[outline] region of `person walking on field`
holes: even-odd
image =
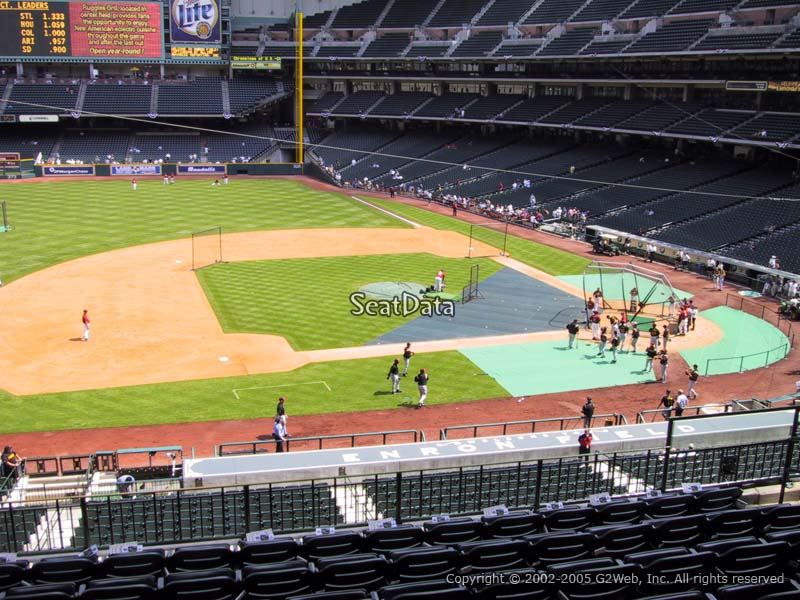
[[[661,399],[659,406],[663,409],[661,414],[665,421],[669,418],[674,405],[674,398],[671,394],[671,390],[666,390],[665,395]]]
[[[131,180],[132,190],[135,191],[137,190],[137,181],[135,178]]]
[[[665,324],[664,326],[663,324],[662,338],[663,350],[667,350],[667,348],[670,338],[670,334],[669,329],[667,324]]]
[[[617,335],[613,335],[611,342],[611,349],[613,358],[611,362],[612,364],[617,362],[617,352],[620,345],[620,340]]]
[[[569,344],[568,348],[571,349],[575,346],[576,337],[579,332],[579,327],[577,319],[575,319],[565,327],[568,331],[569,339]]]
[[[404,350],[403,354],[404,364],[404,370],[402,374],[403,377],[407,376],[410,364],[410,359],[414,356],[414,352],[410,349],[412,344],[407,343]]]
[[[683,390],[679,390],[678,395],[675,401],[675,416],[678,417],[682,416],[683,413],[689,402],[688,397],[685,395]]]
[[[659,346],[660,332],[656,323],[654,321],[649,331],[650,339],[650,344],[656,348]]]
[[[444,270],[440,269],[437,273],[435,279],[435,291],[440,292],[444,291],[445,283],[445,279],[446,275]]]
[[[394,359],[392,364],[387,375],[387,379],[391,379],[392,390],[391,394],[400,393],[400,380],[399,359]]]
[[[584,421],[583,422],[584,428],[586,429],[590,428],[595,408],[591,397],[587,397],[586,403],[583,406],[581,410]]]
[[[653,367],[653,362],[657,356],[658,352],[655,345],[651,344],[646,350],[646,356],[647,356],[645,365],[644,372],[651,372]]]
[[[605,355],[605,348],[608,340],[606,327],[602,327],[600,331],[599,350],[597,355],[604,359]]]
[[[425,405],[425,401],[427,397],[428,391],[428,385],[429,377],[426,370],[423,367],[415,377],[415,381],[418,385],[418,389],[420,396],[417,408],[421,408]]]
[[[638,328],[638,324],[634,322],[632,327],[631,334],[631,342],[632,352],[635,353],[637,352],[637,346],[640,336],[640,332]]]
[[[84,309],[82,316],[83,333],[82,340],[88,343],[90,335],[90,319],[88,314],[88,310]]]
[[[627,337],[629,330],[628,325],[626,321],[622,321],[619,325],[619,351],[624,353],[624,347]]]
[[[689,379],[688,386],[688,395],[692,400],[698,397],[698,393],[695,389],[696,384],[699,378],[698,365],[694,364],[691,369],[686,371],[686,375],[687,375]]]
[[[667,379],[668,363],[668,357],[667,350],[661,350],[659,362],[660,362],[661,372],[661,379],[662,383],[666,383]]]
[[[284,452],[284,443],[288,436],[288,434],[284,425],[281,420],[280,416],[275,416],[272,436],[276,443],[276,453],[280,453]]]
[[[276,411],[276,415],[280,418],[282,423],[285,428],[286,426],[287,420],[285,408],[284,404],[286,399],[285,397],[281,396],[278,400]]]

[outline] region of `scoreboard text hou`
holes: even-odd
[[[6,57],[115,58],[161,58],[163,54],[163,42],[161,4],[156,2],[110,2],[0,0],[0,56]]]

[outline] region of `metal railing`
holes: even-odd
[[[795,345],[795,336],[790,320],[783,317],[777,310],[765,304],[755,302],[740,295],[726,294],[725,306],[731,307],[756,317],[769,323],[774,326],[786,336],[787,340],[770,349],[752,354],[728,357],[712,358],[706,360],[703,374],[707,376],[716,372],[726,373],[731,372],[739,372],[764,367],[784,359]],[[716,369],[711,368],[716,365]]]
[[[688,406],[684,409],[683,416],[687,416],[703,414],[727,413],[732,411],[732,405],[729,403],[724,404],[718,403],[709,404],[694,406]],[[641,424],[649,422],[655,422],[660,417],[662,417],[667,409],[661,408],[638,411],[635,422],[637,424]],[[672,409],[668,412],[672,413]]]
[[[141,492],[96,498],[59,499],[45,506],[20,506],[0,511],[0,552],[18,552],[80,549],[95,544],[102,546],[129,541],[151,544],[179,543],[240,537],[248,531],[270,528],[277,533],[304,531],[323,526],[363,526],[370,518],[394,517],[399,523],[425,519],[438,514],[463,515],[479,514],[485,506],[504,504],[510,508],[538,509],[549,501],[586,501],[590,495],[605,492],[618,497],[641,494],[650,489],[674,490],[687,481],[708,485],[782,482],[787,469],[797,472],[800,453],[791,439],[772,441],[695,450],[691,448],[619,452],[511,462],[471,467],[427,469],[357,477],[299,481],[287,483],[188,490]],[[38,527],[43,521],[50,525],[45,532]]]
[[[463,435],[454,439],[481,437],[495,435],[504,435],[526,433],[534,433],[543,429],[552,430],[579,429],[583,427],[584,419],[583,415],[573,417],[566,417],[504,422],[467,425],[451,426],[440,429],[439,440],[453,439],[450,432],[458,432],[471,431],[471,435]],[[592,419],[592,426],[602,421],[604,425],[609,422],[613,426],[627,424],[627,418],[621,413],[595,414]],[[547,427],[550,425],[557,425],[557,427]]]
[[[413,443],[426,440],[423,431],[409,430],[394,430],[390,431],[372,432],[306,437],[288,438],[284,442],[285,451],[320,450],[327,448],[334,448],[379,445],[385,445],[390,442],[395,443]],[[224,456],[242,454],[254,454],[274,451],[277,441],[271,438],[262,440],[223,443],[215,448],[215,456]],[[357,441],[363,441],[371,439],[371,443],[357,444]],[[398,441],[395,436],[405,438]]]

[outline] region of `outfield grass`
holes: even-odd
[[[364,344],[410,321],[415,317],[352,316],[349,296],[363,285],[385,281],[415,282],[424,285],[433,283],[434,274],[442,267],[447,273],[448,289],[459,290],[468,283],[470,267],[480,263],[481,278],[486,278],[502,267],[490,259],[465,260],[439,257],[428,254],[404,254],[252,261],[219,264],[198,272],[199,279],[225,333],[263,333],[284,336],[294,349],[303,350],[356,346]]]
[[[512,235],[514,228],[510,226],[506,250],[515,259],[552,275],[572,275],[581,274],[590,261],[580,256],[557,249]],[[469,235],[471,224],[420,208],[396,202],[368,197],[362,199],[421,224],[438,229],[456,231],[465,235]],[[502,250],[504,235],[501,228],[503,224],[499,223],[497,229],[479,226],[473,227],[473,238]]]
[[[251,180],[233,177],[229,186],[212,187],[209,180],[180,180],[173,186],[164,186],[160,179],[140,180],[137,192],[133,191],[127,178],[77,182],[63,181],[3,185],[0,200],[6,200],[13,231],[0,235],[0,272],[4,284],[45,267],[72,259],[114,249],[171,239],[185,238],[195,231],[222,224],[225,232],[282,229],[356,227],[405,227],[402,222],[363,205],[345,195],[315,191],[302,184],[285,180]]]
[[[257,418],[274,416],[275,401],[280,394],[288,397],[287,410],[291,416],[397,408],[415,403],[419,396],[411,377],[403,379],[403,394],[392,396],[386,376],[392,359],[387,357],[311,364],[290,372],[107,389],[101,390],[18,397],[0,391],[0,408],[4,417],[0,423],[0,433],[18,433],[23,432]],[[433,405],[508,396],[507,392],[490,377],[478,376],[479,369],[458,351],[417,354],[412,361],[412,369],[428,368],[431,378],[428,405]],[[330,387],[330,392],[319,382],[323,381]],[[382,430],[380,423],[376,423],[374,430]],[[238,389],[239,399],[232,391]]]

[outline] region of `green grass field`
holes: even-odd
[[[388,357],[356,360],[311,364],[290,372],[107,389],[91,391],[17,397],[0,392],[0,408],[4,417],[0,426],[0,433],[56,430],[273,417],[276,397],[286,395],[288,399],[287,409],[292,416],[399,408],[417,401],[416,387],[410,377],[403,380],[403,394],[392,396],[386,377],[391,361]],[[431,377],[428,404],[432,405],[507,396],[507,392],[489,377],[475,375],[480,371],[458,351],[415,355],[411,368],[427,368]],[[322,385],[323,381],[330,387],[330,392]]]
[[[13,232],[0,235],[0,269],[4,283],[60,262],[122,247],[188,237],[191,232],[221,224],[226,232],[257,230],[338,227],[405,227],[400,221],[339,194],[317,192],[293,181],[232,179],[228,187],[212,188],[207,180],[179,180],[175,186],[163,186],[160,180],[143,180],[135,193],[126,180],[64,181],[3,186],[2,199],[7,200]],[[0,392],[1,433],[271,417],[275,398],[282,393],[290,398],[292,415],[392,408],[406,399],[384,395],[389,359],[369,359],[309,365],[288,373],[249,376],[22,397]],[[471,376],[479,370],[459,352],[446,352],[415,356],[415,366],[424,366],[431,371],[431,404],[505,396],[509,394],[491,378]],[[507,246],[513,257],[550,273],[567,275],[582,272],[585,259],[511,236]],[[258,277],[258,265],[248,274],[248,263],[221,266],[220,275],[229,267],[235,271],[242,267],[240,287],[253,293],[240,301],[256,307],[243,316],[261,328],[285,320],[259,314],[262,288],[246,278]],[[469,233],[468,224],[412,207],[380,200],[369,201],[430,227]],[[476,238],[498,247],[502,245],[502,233],[476,227]],[[431,265],[415,261],[405,278],[430,278]],[[301,344],[322,347],[300,328],[297,334]],[[213,288],[216,267],[200,275]],[[448,265],[449,281],[460,271],[458,266]],[[315,299],[315,306],[329,302],[328,295]],[[336,334],[341,340],[351,333],[341,328]],[[331,391],[318,384],[305,384],[325,380]],[[382,273],[373,280],[391,280]],[[240,391],[238,400],[233,389],[256,388]],[[413,387],[406,384],[413,401]],[[490,275],[488,265],[481,274]]]
[[[449,289],[459,290],[468,283],[470,267],[480,263],[481,278],[486,278],[502,267],[490,259],[465,260],[416,253],[406,254],[255,261],[219,264],[197,272],[199,279],[225,333],[265,333],[283,336],[297,350],[345,347],[362,345],[410,321],[415,317],[352,316],[349,296],[365,284],[386,281],[404,281],[430,285],[439,268],[445,268]]]
[[[7,200],[9,219],[14,228],[12,232],[0,235],[0,272],[4,283],[57,263],[118,248],[187,237],[193,232],[221,224],[225,232],[282,229],[353,227],[406,227],[401,221],[369,208],[344,195],[316,191],[293,181],[232,179],[229,186],[213,187],[205,180],[179,180],[174,186],[163,186],[161,180],[142,180],[136,193],[132,190],[128,178],[78,182],[58,181],[3,186],[1,200]]]
[[[514,227],[510,227],[506,248],[512,258],[552,275],[573,275],[582,274],[586,266],[590,263],[588,259],[525,239],[513,236]],[[362,198],[367,201],[418,223],[438,229],[456,231],[468,237],[470,230],[470,224],[453,218],[428,211],[424,209],[391,201],[372,198]],[[503,224],[498,222],[496,227],[473,226],[473,235],[475,239],[500,249],[503,247]]]

